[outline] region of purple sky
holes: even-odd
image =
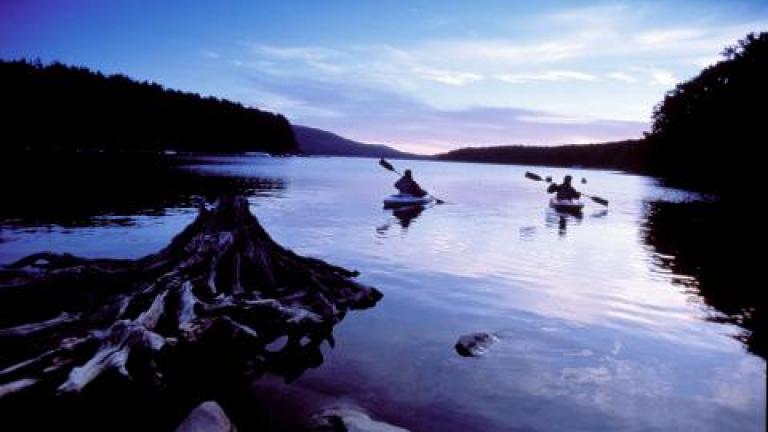
[[[433,153],[470,145],[586,143],[639,137],[648,129],[651,110],[676,83],[694,76],[701,68],[716,61],[721,50],[751,32],[768,29],[768,3],[760,1],[599,2],[582,0],[522,2],[494,0],[472,2],[458,1],[324,2],[302,1],[270,2],[235,1],[221,2],[186,1],[0,0],[0,58],[24,57],[82,65],[108,73],[124,73],[136,79],[156,81],[168,87],[233,99],[248,105],[280,112],[296,123],[322,128],[356,140],[389,144],[407,151]]]

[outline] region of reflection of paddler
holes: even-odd
[[[545,222],[546,226],[555,229],[558,234],[562,237],[566,236],[570,228],[581,224],[583,216],[579,213],[575,213],[555,211],[546,212]]]
[[[403,228],[407,228],[411,223],[415,219],[424,211],[425,207],[420,205],[412,206],[398,208],[393,210],[393,215],[398,218],[399,223]]]

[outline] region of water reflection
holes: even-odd
[[[563,237],[567,234],[569,224],[573,226],[581,224],[584,215],[580,212],[566,212],[548,208],[546,214],[545,225],[550,228],[556,228],[560,236]]]
[[[397,218],[400,225],[403,229],[407,229],[410,225],[412,221],[418,217],[426,208],[422,206],[409,206],[411,207],[406,207],[392,210],[392,214]]]
[[[283,377],[286,382],[293,382],[301,376],[309,369],[320,367],[325,362],[321,348],[322,344],[314,341],[304,345],[298,344],[288,344],[281,351],[271,354],[268,359],[267,370],[271,373]]]
[[[766,326],[763,302],[759,301],[754,279],[747,277],[752,268],[754,250],[738,243],[737,237],[728,227],[735,228],[741,223],[735,215],[744,214],[723,204],[707,202],[693,202],[681,203],[659,201],[648,203],[645,208],[644,241],[655,250],[654,265],[663,271],[671,274],[670,280],[675,284],[683,287],[687,292],[700,298],[714,309],[709,316],[712,321],[737,324],[747,330],[738,337],[755,353],[764,357],[768,354],[765,331]]]
[[[391,211],[392,217],[385,223],[377,227],[377,233],[384,235],[389,229],[395,221],[401,228],[401,232],[407,232],[408,229],[413,221],[419,217],[425,210],[434,206],[434,205],[427,206],[419,205],[412,206],[406,206],[386,210]]]
[[[54,225],[65,227],[129,226],[135,223],[134,216],[162,216],[169,209],[192,208],[219,195],[236,193],[246,195],[273,194],[285,188],[284,181],[277,178],[202,174],[186,168],[180,161],[172,161],[150,156],[122,156],[118,159],[114,157],[93,155],[85,157],[66,157],[47,159],[5,161],[0,172],[3,204],[0,208],[0,227],[36,227]]]
[[[546,198],[538,184],[524,181],[525,167],[413,161],[426,184],[435,184],[452,204],[401,218],[381,208],[381,197],[391,193],[389,173],[375,168],[375,160],[340,158],[307,158],[273,159],[219,158],[189,169],[218,183],[221,177],[272,180],[276,189],[252,192],[271,196],[252,201],[255,212],[276,240],[302,254],[315,256],[362,271],[361,281],[385,289],[388,298],[369,313],[355,314],[334,329],[340,342],[333,350],[307,348],[294,366],[288,358],[257,382],[259,401],[243,404],[244,419],[258,407],[266,412],[253,427],[260,430],[298,430],[290,427],[262,428],[261,420],[281,415],[290,420],[309,405],[309,392],[357,401],[374,417],[413,430],[469,431],[558,430],[764,430],[765,361],[743,350],[740,343],[727,336],[739,328],[701,320],[703,311],[734,311],[739,315],[717,314],[727,322],[765,328],[754,316],[761,315],[754,297],[742,302],[709,293],[711,287],[742,289],[755,286],[743,277],[746,251],[723,268],[723,256],[739,248],[737,241],[753,237],[758,226],[744,224],[745,211],[727,219],[704,224],[696,223],[698,210],[679,212],[664,204],[644,206],[645,201],[690,199],[687,192],[667,189],[646,178],[598,171],[568,173],[589,177],[590,188],[611,200],[610,212],[588,202],[582,219],[545,212]],[[132,256],[158,248],[144,239],[168,239],[189,221],[169,208],[168,215],[128,229],[73,230],[61,236],[16,234],[0,247],[0,262],[8,262],[26,248],[89,253],[95,256]],[[477,362],[455,356],[451,348],[459,335],[478,331],[495,332],[501,329],[508,336]],[[292,389],[296,400],[286,401]],[[567,174],[553,168],[552,175]]]

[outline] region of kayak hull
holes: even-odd
[[[558,211],[566,212],[571,213],[581,213],[585,204],[579,200],[559,200],[553,197],[550,201],[550,207]]]
[[[419,206],[426,205],[434,201],[430,196],[421,197],[417,197],[412,195],[402,194],[395,194],[384,198],[383,203],[385,207],[390,208],[404,207],[415,206]]]

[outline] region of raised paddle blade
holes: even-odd
[[[526,178],[537,181],[542,181],[543,179],[542,177],[534,173],[530,172],[526,172],[525,175]]]
[[[379,164],[384,168],[390,171],[395,171],[394,167],[387,161],[384,159],[382,157],[379,161]]]
[[[603,198],[595,196],[590,196],[589,198],[593,199],[591,200],[602,205],[607,206],[609,205],[609,201]]]

